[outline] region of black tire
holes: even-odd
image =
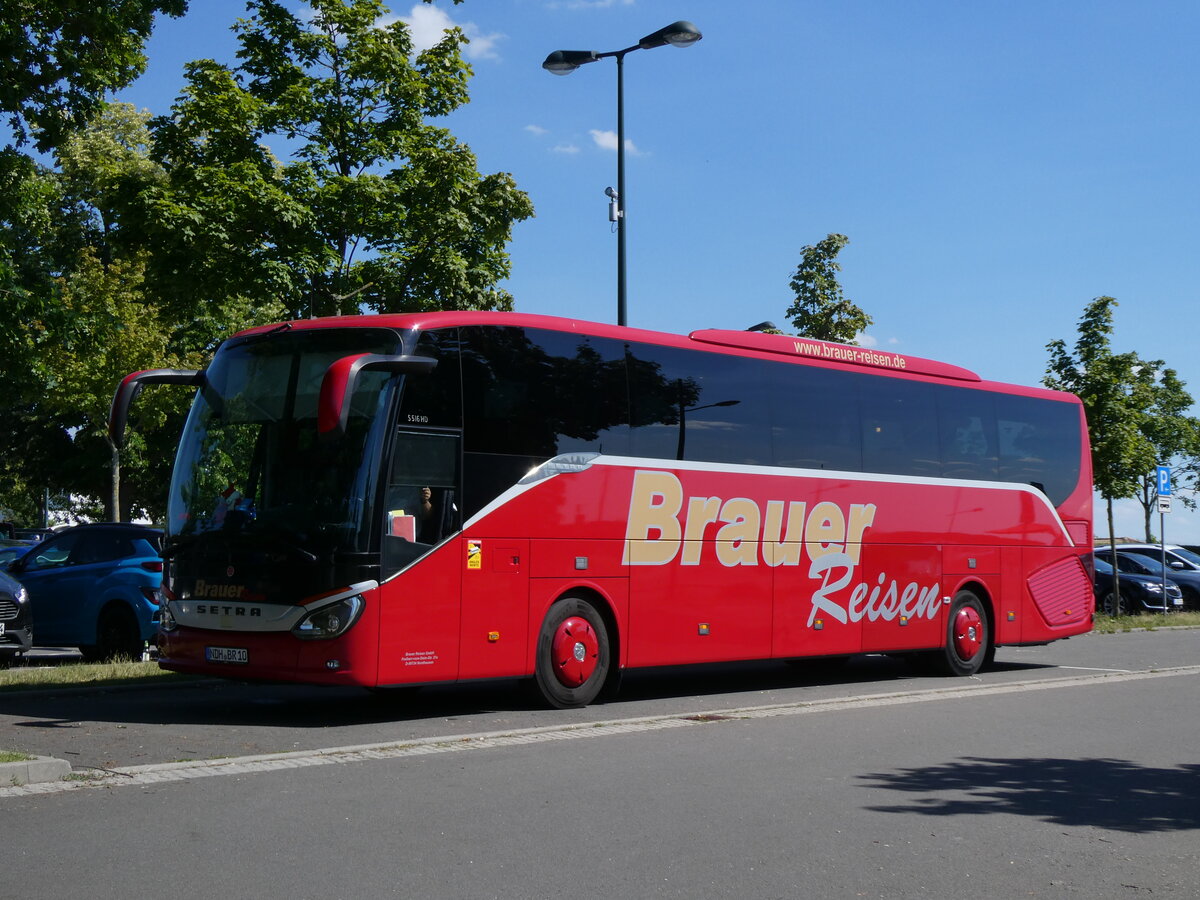
[[[549,611],[539,633],[536,652],[535,681],[541,695],[550,706],[561,709],[580,708],[593,701],[605,686],[610,670],[610,640],[606,623],[593,604],[579,597],[565,597],[556,602]]]
[[[945,644],[939,656],[940,667],[944,674],[955,676],[968,676],[977,674],[991,655],[992,638],[990,625],[983,602],[972,591],[964,590],[957,594],[951,606],[947,624]]]
[[[1120,616],[1128,614],[1127,602],[1123,596],[1119,597],[1110,590],[1104,596],[1101,603],[1101,608],[1106,615],[1113,616]]]
[[[105,608],[101,613],[97,626],[97,644],[80,647],[83,658],[90,662],[104,661],[119,658],[124,658],[135,661],[141,661],[144,647],[138,622],[134,614],[126,606],[114,605]]]

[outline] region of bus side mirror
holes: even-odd
[[[205,370],[155,369],[136,372],[125,377],[118,386],[112,402],[108,424],[108,433],[114,445],[119,448],[123,445],[129,407],[146,384],[174,384],[199,385],[203,382]]]
[[[415,374],[429,374],[437,364],[437,360],[425,357],[398,355],[361,354],[341,358],[330,365],[322,380],[318,403],[318,436],[344,435],[348,423],[351,401],[360,373],[367,370],[382,370],[394,373]]]

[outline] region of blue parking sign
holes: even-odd
[[[1157,494],[1161,497],[1167,497],[1171,496],[1171,482],[1170,473],[1171,471],[1169,466],[1160,465],[1156,467],[1157,485]]]

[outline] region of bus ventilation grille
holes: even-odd
[[[1059,626],[1084,620],[1091,612],[1093,593],[1091,583],[1079,558],[1074,556],[1053,564],[1031,576],[1028,581],[1029,590],[1036,606],[1047,623],[1052,626]]]

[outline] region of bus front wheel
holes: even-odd
[[[593,604],[579,597],[566,597],[557,601],[550,609],[542,625],[537,642],[535,678],[540,693],[551,706],[562,709],[583,707],[595,699],[605,685],[610,666],[610,641],[607,627],[603,618]]]
[[[946,674],[960,676],[977,674],[991,654],[991,638],[989,622],[984,604],[974,593],[965,589],[956,595],[951,606],[947,628],[946,643],[943,649],[941,663]]]

